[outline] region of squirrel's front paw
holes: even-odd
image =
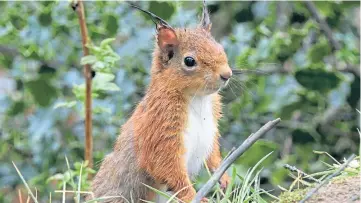
[[[220,186],[222,190],[225,190],[228,186],[230,182],[230,176],[229,178],[228,174],[225,173],[221,178],[219,181]]]
[[[204,196],[201,200],[201,203],[208,203],[210,201],[205,197]]]
[[[192,186],[190,189],[181,191],[178,195],[178,198],[185,202],[191,202],[194,198],[196,194],[196,192],[194,188]]]

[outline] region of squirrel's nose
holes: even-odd
[[[220,74],[220,76],[221,80],[225,81],[229,80],[232,75],[232,72],[231,71],[224,73]]]

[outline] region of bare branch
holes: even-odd
[[[325,179],[318,185],[307,193],[304,199],[303,199],[298,203],[304,203],[309,199],[313,196],[312,195],[316,194],[319,189],[324,185],[327,183],[334,177],[343,171],[355,157],[355,154],[352,154],[342,166],[337,169],[334,173],[330,175]]]
[[[333,49],[334,50],[339,50],[341,49],[341,45],[340,44],[333,36],[332,31],[328,24],[327,23],[319,13],[316,7],[313,2],[309,1],[305,1],[305,4],[312,16],[316,21],[319,25],[321,29],[327,38],[329,43]],[[346,67],[336,69],[342,72],[347,72],[352,73],[356,76],[360,77],[360,72],[358,68],[353,66],[354,65],[347,64]]]
[[[210,179],[207,182],[197,193],[195,199],[191,202],[193,203],[200,202],[202,198],[208,194],[208,193],[219,180],[221,177],[230,166],[239,157],[247,150],[259,139],[267,132],[280,122],[280,118],[277,118],[276,120],[270,121],[264,125],[255,133],[250,135],[239,147],[224,160],[220,166],[214,173]]]
[[[4,55],[12,57],[17,57],[15,56],[20,55],[20,52],[16,49],[12,48],[7,45],[0,45],[0,53],[4,54]]]
[[[322,182],[318,180],[307,174],[301,170],[294,166],[288,165],[290,164],[286,164],[285,163],[284,168],[292,172],[297,172],[300,176],[301,174],[301,177],[311,180],[318,183]]]
[[[85,64],[84,67],[84,74],[86,81],[86,87],[85,110],[85,158],[88,162],[88,165],[91,169],[93,166],[92,153],[93,147],[92,132],[92,100],[91,95],[92,79],[91,68],[89,64]],[[76,12],[77,12],[79,21],[82,39],[82,44],[84,55],[85,56],[89,55],[89,50],[87,46],[88,42],[88,33],[86,24],[85,20],[84,7],[82,0],[80,0],[73,2],[72,7]]]
[[[346,66],[342,68],[337,68],[338,71],[344,72],[351,73],[359,77],[360,77],[360,69],[353,66],[349,64],[346,64]]]
[[[329,27],[327,23],[319,13],[316,7],[313,2],[309,1],[305,1],[306,6],[310,12],[312,16],[316,21],[319,25],[322,31],[323,31],[327,38],[331,46],[332,46],[334,50],[339,50],[341,47],[341,45],[334,39],[331,28]]]

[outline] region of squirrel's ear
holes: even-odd
[[[159,48],[163,51],[169,52],[170,51],[174,51],[173,49],[178,46],[179,42],[177,36],[175,32],[172,28],[165,26],[159,26],[157,30],[158,30],[157,37],[157,41]]]
[[[162,51],[167,52],[169,59],[173,56],[175,47],[178,46],[179,42],[177,38],[176,34],[172,27],[165,21],[161,18],[152,13],[141,8],[131,3],[129,3],[132,7],[137,9],[145,13],[150,16],[152,21],[153,21],[156,26],[157,34],[157,39],[158,45],[159,47]]]
[[[209,14],[207,8],[205,1],[206,0],[203,0],[203,8],[201,21],[200,26],[207,31],[210,32],[212,25],[212,23],[211,23]]]

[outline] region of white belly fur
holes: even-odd
[[[198,173],[202,167],[204,160],[208,157],[212,150],[214,138],[216,132],[217,126],[214,121],[213,114],[213,105],[212,103],[214,95],[207,95],[209,96],[198,97],[194,97],[191,101],[188,108],[188,118],[187,127],[184,132],[184,141],[186,152],[184,156],[188,173],[191,178],[198,174]],[[167,203],[169,199],[157,194],[155,201],[157,203]],[[171,196],[175,193],[171,192],[167,192],[166,186],[164,184],[164,188],[160,188],[160,190],[167,193]]]
[[[214,120],[213,113],[213,99],[214,95],[209,95],[205,96],[197,96],[191,99],[188,110],[188,118],[187,127],[184,132],[184,145],[186,150],[185,157],[186,165],[188,173],[191,178],[198,174],[204,162],[208,157],[212,150],[214,138],[216,134],[217,126]]]

